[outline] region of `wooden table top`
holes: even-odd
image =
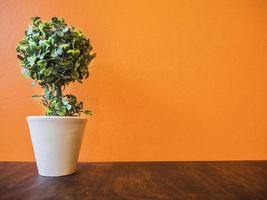
[[[114,163],[80,163],[78,169],[77,173],[69,176],[54,178],[42,177],[37,174],[35,163],[5,162],[0,162],[0,199],[28,200],[35,199],[62,200],[66,199],[70,200],[74,199],[81,200],[85,199],[92,200],[196,200],[267,200],[267,161],[235,161],[231,162],[136,162]]]

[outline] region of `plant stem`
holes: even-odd
[[[62,96],[62,91],[61,86],[57,86],[55,89],[55,96],[59,97]]]

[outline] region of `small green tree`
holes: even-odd
[[[18,53],[17,57],[21,62],[23,69],[23,73],[26,77],[30,77],[44,89],[44,95],[33,95],[34,98],[39,97],[46,108],[46,115],[51,116],[80,116],[80,113],[91,114],[91,111],[83,110],[83,102],[79,102],[75,96],[70,94],[64,95],[62,92],[69,83],[76,81],[80,83],[89,76],[88,66],[95,57],[95,53],[92,52],[92,47],[89,40],[79,31],[72,26],[68,26],[62,18],[55,17],[46,22],[42,22],[39,17],[33,17],[32,22],[25,32],[25,36],[19,43],[16,50]]]

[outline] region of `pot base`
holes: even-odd
[[[51,178],[55,177],[59,177],[68,176],[72,175],[76,173],[76,169],[75,171],[64,173],[54,174],[40,173],[38,170],[39,175],[43,177],[51,177]]]

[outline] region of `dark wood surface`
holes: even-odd
[[[237,161],[233,162],[156,162],[114,163],[80,163],[78,169],[77,173],[69,176],[54,178],[41,177],[37,173],[35,163],[4,162],[0,163],[0,200],[10,199],[21,200],[41,199],[56,200],[70,200],[74,199],[81,200],[85,199],[92,200],[196,200],[267,200],[267,161]]]

